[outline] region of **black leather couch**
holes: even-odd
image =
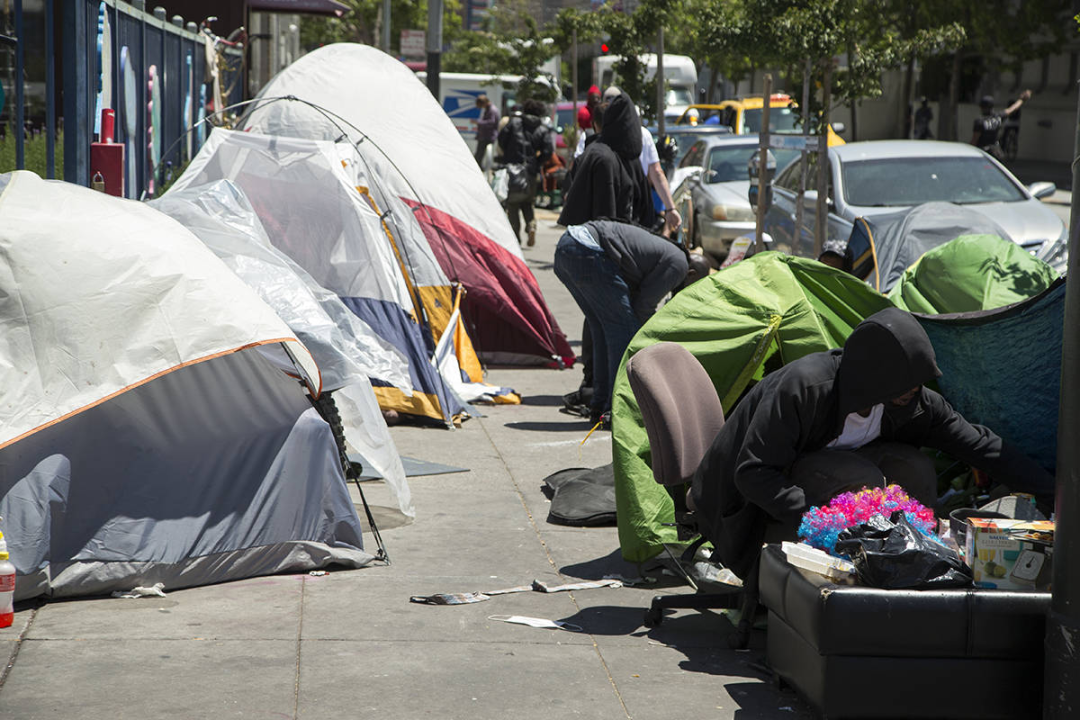
[[[948,718],[1008,719],[1041,717],[1045,621],[1051,594],[982,590],[899,591],[840,585],[789,564],[778,545],[764,547],[760,568],[760,601],[768,610],[767,657],[778,678],[794,687],[824,718]]]

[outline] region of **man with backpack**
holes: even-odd
[[[546,111],[545,104],[533,98],[522,103],[520,112],[515,112],[499,132],[498,141],[504,163],[509,174],[509,186],[507,198],[504,204],[510,224],[520,244],[520,219],[524,219],[528,248],[535,245],[536,224],[534,209],[540,169],[554,151],[550,128],[542,121]]]

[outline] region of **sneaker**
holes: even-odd
[[[527,246],[531,247],[535,246],[536,224],[535,219],[527,224]]]

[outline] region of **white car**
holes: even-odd
[[[756,228],[756,211],[751,207],[748,197],[750,185],[748,163],[759,147],[758,135],[717,135],[704,136],[696,140],[686,153],[672,177],[672,186],[676,188],[675,199],[690,235],[690,246],[700,246],[707,255],[719,262],[726,258],[733,240],[741,236],[753,236]],[[772,149],[777,167],[781,168],[799,155],[798,151]]]
[[[888,213],[935,201],[954,203],[978,210],[1002,227],[1012,239],[1060,271],[1064,271],[1067,258],[1067,229],[1059,217],[1038,199],[1055,193],[1056,185],[1042,181],[1026,187],[993,157],[973,146],[961,143],[911,140],[857,142],[828,148],[828,240],[848,241],[854,219]],[[812,254],[817,192],[809,189],[805,194],[801,236],[795,232],[796,201],[803,163],[798,158],[779,171],[773,180],[771,203],[766,212],[765,231],[772,239],[771,248],[805,256]],[[808,157],[808,187],[815,188],[817,155]]]

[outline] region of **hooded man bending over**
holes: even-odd
[[[937,494],[934,464],[918,448],[933,447],[985,472],[1011,489],[1031,492],[1044,499],[1053,492],[1054,476],[986,427],[970,424],[938,393],[922,386],[941,375],[929,338],[913,315],[892,307],[872,315],[857,326],[841,349],[810,354],[769,374],[740,400],[706,453],[692,481],[691,497],[702,533],[715,545],[719,561],[743,578],[759,553],[768,521],[784,525],[793,537],[804,512],[843,491],[897,484],[925,506],[935,507]]]

